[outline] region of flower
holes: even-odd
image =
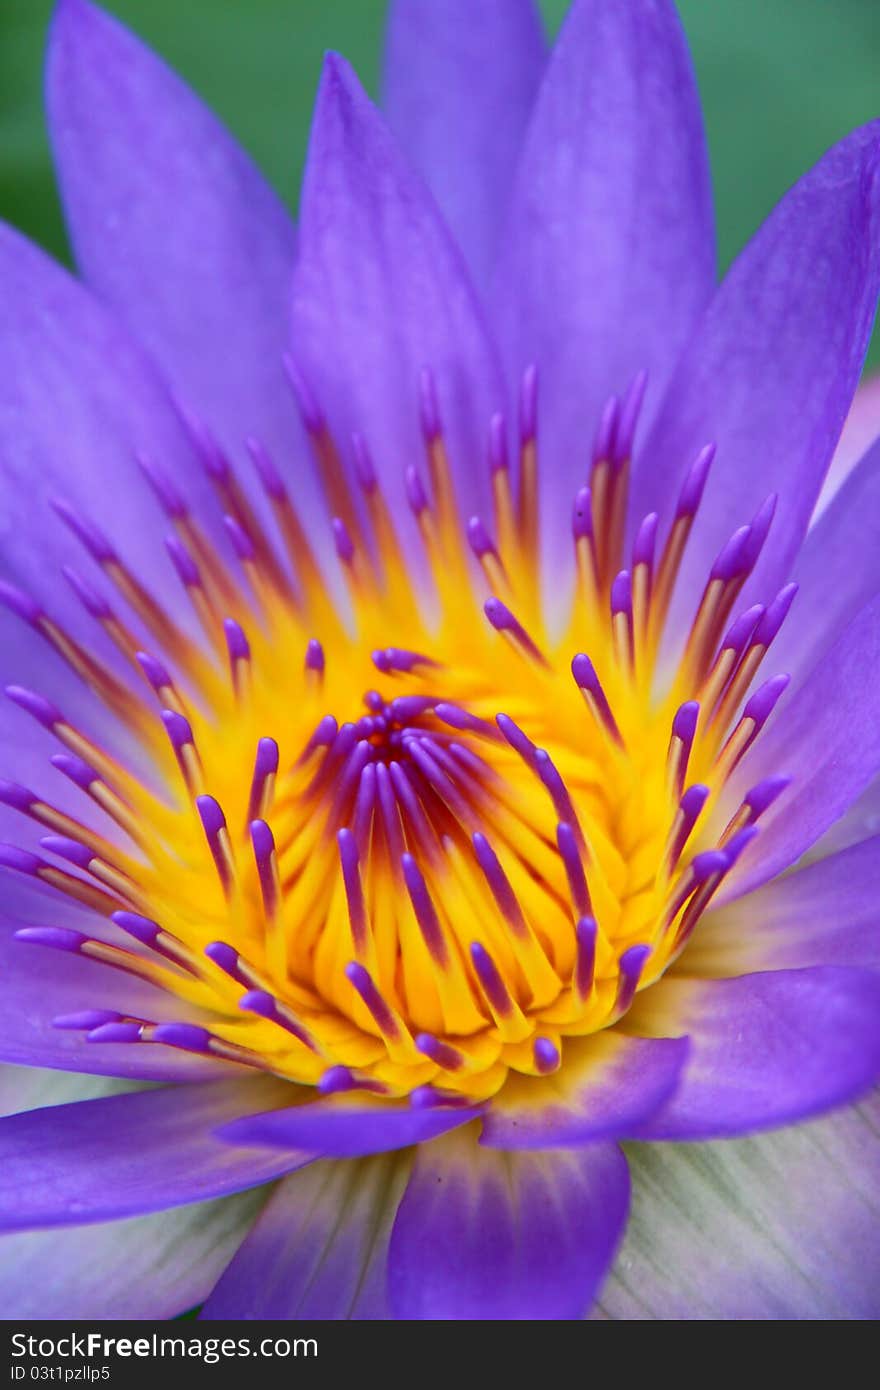
[[[168,1316],[207,1299],[203,1317],[572,1318],[599,1304],[613,1316],[876,1315],[878,1244],[865,1217],[878,1156],[872,1104],[778,1136],[715,1144],[805,1119],[866,1094],[880,1072],[876,839],[868,837],[880,758],[876,447],[850,471],[814,526],[809,525],[861,368],[877,295],[877,124],[844,139],[785,198],[716,290],[708,175],[696,95],[682,32],[668,0],[576,0],[549,59],[528,0],[397,0],[391,15],[385,125],[342,58],[328,57],[318,94],[298,232],[230,137],[158,61],[86,0],[59,0],[50,42],[47,98],[59,175],[82,283],[3,230],[2,435],[9,773],[0,1044],[9,1115],[0,1122],[0,1209],[14,1314]],[[620,1140],[632,1140],[636,1218],[620,1257],[631,1187]]]

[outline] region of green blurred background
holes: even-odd
[[[852,127],[880,113],[880,0],[680,0],[679,7],[690,39],[705,108],[714,172],[722,263],[726,265],[785,188],[831,144]],[[353,61],[371,91],[376,92],[385,0],[107,0],[107,6],[157,48],[226,120],[291,205],[295,206],[313,96],[323,50],[338,47]],[[66,256],[64,231],[54,187],[41,107],[42,49],[53,0],[0,0],[0,215],[61,256]],[[549,30],[555,32],[568,0],[541,0]],[[877,342],[871,357],[880,362]]]

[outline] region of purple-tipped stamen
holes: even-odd
[[[99,565],[112,564],[117,561],[117,554],[111,543],[92,520],[86,517],[64,500],[57,498],[50,498],[50,504],[55,512],[64,522]]]
[[[93,850],[75,840],[59,835],[47,835],[40,838],[40,845],[45,851],[65,860],[84,870],[88,870],[92,862],[96,857]]]
[[[509,470],[507,430],[504,418],[499,412],[491,417],[489,431],[489,464],[492,474]]]
[[[536,1070],[541,1075],[548,1075],[558,1070],[561,1062],[561,1055],[557,1046],[548,1038],[540,1036],[535,1039],[533,1046],[533,1054]]]
[[[65,722],[61,711],[49,700],[30,689],[17,685],[10,685],[4,688],[6,696],[35,719],[45,728],[51,732],[60,724]]]
[[[94,783],[102,781],[97,771],[81,759],[65,752],[51,755],[50,764],[81,789],[88,792]]]
[[[470,946],[470,955],[482,990],[492,1010],[503,1018],[508,1018],[515,1012],[515,1004],[492,957],[480,942],[472,942]]]
[[[187,515],[187,508],[181,495],[168,475],[157,463],[140,452],[136,452],[135,457],[137,463],[151,487],[159,503],[171,520],[184,520]]]
[[[570,892],[578,917],[592,916],[592,906],[576,834],[572,826],[561,821],[556,828],[557,845],[565,870]]]
[[[646,945],[635,945],[625,951],[619,959],[619,977],[618,990],[613,1013],[619,1017],[629,1009],[634,997],[646,963],[651,954],[651,948]]]
[[[123,1021],[124,1015],[112,1010],[90,1009],[54,1017],[52,1021],[53,1028],[64,1030],[89,1032],[111,1023],[117,1023]]]
[[[578,920],[575,931],[577,948],[573,983],[576,992],[581,1000],[585,1001],[592,991],[595,977],[596,949],[598,934],[598,926],[593,916],[584,916]]]
[[[106,622],[112,619],[112,610],[107,599],[71,566],[64,565],[61,572],[77,598],[90,616],[99,622]]]
[[[253,540],[239,520],[226,513],[223,517],[223,523],[233,549],[238,560],[244,565],[252,565],[256,560],[256,548]]]
[[[274,837],[268,823],[261,819],[254,819],[249,826],[251,841],[264,905],[267,916],[272,920],[278,912],[280,895],[278,879]]]
[[[449,965],[449,955],[446,940],[433,902],[422,874],[413,856],[405,852],[401,859],[401,866],[406,887],[421,934],[429,953],[434,961],[442,970]]]
[[[536,364],[533,363],[526,367],[520,382],[519,401],[519,424],[520,440],[523,445],[535,440],[537,431],[538,370]]]
[[[45,946],[71,953],[78,953],[90,939],[84,934],[70,928],[41,926],[19,928],[12,934],[15,940],[31,944]]]
[[[472,842],[478,863],[485,877],[497,905],[515,936],[522,940],[528,937],[528,928],[519,902],[494,850],[482,833],[478,832],[473,835]]]
[[[0,602],[17,616],[32,626],[36,626],[44,615],[44,611],[38,603],[28,594],[6,581],[0,580]]]
[[[237,662],[249,662],[251,657],[251,650],[246,634],[238,622],[234,619],[227,617],[222,621],[230,664],[234,671]]]
[[[634,378],[625,395],[621,404],[614,442],[615,461],[619,464],[631,458],[635,435],[648,382],[648,374],[646,370],[640,370]]]
[[[354,948],[358,954],[365,952],[369,941],[368,921],[360,874],[358,846],[356,835],[346,827],[337,831],[337,842]]]
[[[399,1039],[401,1035],[400,1027],[394,1015],[377,988],[368,970],[360,962],[352,961],[345,968],[345,975],[355,989],[383,1036],[393,1040]]]
[[[434,375],[429,367],[421,367],[419,374],[418,388],[419,402],[419,415],[421,431],[426,442],[431,443],[440,437],[442,430]]]
[[[427,1033],[421,1033],[415,1037],[415,1045],[418,1051],[445,1070],[450,1071],[459,1071],[465,1065],[465,1057],[459,1050]]]
[[[713,442],[702,448],[688,471],[677,502],[675,519],[687,518],[692,519],[699,508],[710,469],[718,449]]]
[[[345,566],[350,566],[354,560],[355,550],[354,543],[345,522],[339,517],[334,517],[331,522],[334,544],[338,558]]]
[[[427,496],[423,484],[416,468],[410,464],[405,471],[405,487],[408,504],[416,517],[420,517],[427,507],[428,503]]]
[[[540,649],[508,607],[497,596],[491,596],[484,604],[484,612],[492,627],[497,631],[508,635],[533,659],[546,666],[546,661]]]
[[[571,668],[575,681],[596,719],[619,745],[623,746],[623,740],[606,696],[592,662],[585,654],[579,653],[572,659]]]

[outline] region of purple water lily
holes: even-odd
[[[50,126],[80,281],[3,228],[0,403],[3,480],[4,831],[0,1211],[6,1316],[168,1317],[204,1301],[204,1318],[416,1318],[871,1317],[880,1311],[877,1102],[864,1098],[880,1073],[880,860],[877,842],[880,444],[846,467],[816,507],[857,384],[877,298],[880,123],[855,131],[792,188],[716,289],[709,180],[697,96],[682,30],[669,0],[576,0],[549,56],[530,0],[394,0],[382,117],[342,58],[328,57],[318,95],[297,231],[254,167],[192,94],[124,29],[85,0],[58,0],[47,67]]]

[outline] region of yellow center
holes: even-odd
[[[426,440],[431,502],[414,481],[410,493],[425,555],[424,576],[416,584],[369,466],[359,508],[345,488],[325,428],[315,430],[351,611],[341,615],[278,479],[269,489],[291,570],[280,562],[228,469],[218,479],[245,582],[235,581],[185,509],[175,511],[176,562],[208,641],[196,649],[112,553],[101,557],[105,570],[150,630],[174,674],[143,662],[129,628],[107,612],[102,625],[154,686],[166,726],[44,617],[42,630],[136,732],[161,778],[155,793],[63,720],[53,730],[96,773],[87,790],[135,842],[126,853],[45,804],[30,808],[39,820],[88,848],[88,881],[44,865],[39,875],[142,934],[151,952],[89,940],[81,951],[147,978],[189,1002],[204,1028],[199,1048],[326,1090],[362,1087],[392,1097],[419,1092],[438,1101],[482,1100],[499,1091],[509,1073],[548,1074],[564,1062],[564,1041],[613,1024],[679,952],[727,867],[723,852],[755,817],[746,803],[713,844],[703,830],[714,797],[759,726],[749,713],[731,723],[764,649],[718,645],[745,570],[709,580],[675,676],[658,696],[653,667],[668,600],[694,509],[674,523],[657,563],[642,553],[619,579],[628,461],[598,456],[575,525],[577,582],[563,634],[551,638],[540,611],[535,440],[523,440],[516,496],[506,466],[493,471],[494,543],[476,523],[465,540],[439,429]],[[153,1020],[136,1020],[143,1041],[157,1037]]]

